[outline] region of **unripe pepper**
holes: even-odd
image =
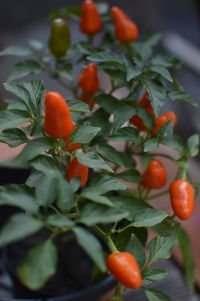
[[[60,18],[57,18],[53,20],[51,26],[51,31],[49,41],[49,48],[52,54],[56,57],[60,57],[65,55],[70,45],[70,32],[68,24],[64,19]]]
[[[95,105],[96,101],[95,97],[93,93],[88,93],[84,92],[77,98],[80,100],[84,102],[89,105],[90,109],[93,109],[94,105]]]
[[[175,127],[177,123],[177,118],[174,112],[167,112],[159,116],[158,117],[155,122],[155,126],[152,132],[152,135],[156,135],[160,128],[160,127],[166,123],[171,120],[173,121],[173,126]]]
[[[107,259],[107,264],[108,268],[116,280],[122,284],[126,287],[134,289],[140,288],[142,284],[142,279],[140,269],[136,261],[134,256],[127,252],[120,252],[118,253],[114,253],[109,255]]]
[[[156,117],[153,108],[150,103],[149,99],[148,98],[148,93],[146,92],[140,100],[139,99],[138,105],[142,107],[149,112],[152,116],[155,121],[156,119]],[[135,115],[130,119],[130,123],[138,128],[142,131],[146,131],[147,130],[146,126],[145,126],[143,121],[139,116]]]
[[[79,86],[82,88],[84,92],[89,93],[95,93],[99,88],[99,80],[97,72],[97,66],[94,64],[89,64],[89,65],[84,68],[86,69],[84,69],[79,77]]]
[[[121,8],[117,7],[112,7],[111,12],[112,15],[114,19],[115,25],[115,35],[117,40],[123,43],[130,42],[136,40],[138,37],[139,32],[138,29],[137,25],[125,14]]]
[[[75,150],[80,148],[81,146],[81,144],[80,143],[76,143],[69,145],[71,142],[70,136],[67,136],[63,138],[67,146],[65,149],[67,150],[65,151],[72,152]],[[73,130],[75,130],[77,128],[75,124],[73,122]]]
[[[84,33],[88,35],[93,35],[99,33],[102,29],[102,23],[100,15],[95,4],[93,0],[84,0],[82,6],[82,12],[80,22],[80,30]]]
[[[74,158],[68,166],[66,170],[66,175],[67,181],[69,181],[74,178],[79,177],[81,178],[80,187],[82,187],[86,185],[88,178],[88,167],[80,163],[77,159],[78,158]]]
[[[194,190],[192,186],[186,181],[181,179],[179,180],[173,181],[170,185],[170,192],[171,204],[173,209],[176,216],[183,220],[185,220],[189,218],[192,214],[194,206]]]
[[[44,131],[49,135],[55,138],[62,138],[70,135],[73,130],[73,125],[72,120],[68,106],[65,100],[62,96],[62,95],[56,92],[47,92],[45,96],[45,114],[44,127]]]
[[[167,177],[167,172],[165,167],[160,160],[153,160],[149,162],[147,169],[142,176],[142,183],[144,186],[145,187],[151,189],[159,189],[163,187],[166,183]]]

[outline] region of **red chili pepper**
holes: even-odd
[[[99,80],[97,72],[97,67],[95,64],[91,64],[86,67],[85,68],[81,74],[79,78],[79,85],[83,90],[84,92],[89,93],[95,93],[99,88]]]
[[[194,206],[194,190],[192,186],[186,181],[184,180],[176,180],[171,183],[170,188],[170,192],[171,204],[173,209],[176,216],[183,220],[185,220],[189,218],[192,214]]]
[[[154,120],[156,120],[156,116],[154,112],[153,108],[150,103],[150,101],[148,97],[148,93],[146,92],[140,100],[139,99],[138,105],[144,107],[152,116]],[[146,126],[145,126],[143,121],[138,115],[134,115],[130,120],[130,123],[138,128],[142,131],[146,131],[147,130]]]
[[[155,122],[155,126],[152,132],[152,135],[156,135],[162,125],[163,125],[169,121],[172,120],[173,122],[174,127],[176,126],[177,122],[177,118],[174,112],[167,112],[159,116],[158,117]]]
[[[166,183],[167,177],[167,172],[165,167],[160,160],[152,160],[148,165],[147,169],[144,173],[142,177],[143,181],[142,182],[143,186],[150,189],[159,189],[163,187]]]
[[[88,35],[93,35],[99,33],[102,29],[102,23],[100,15],[95,4],[93,0],[84,0],[82,6],[82,13],[80,21],[80,30],[84,33]]]
[[[96,101],[95,97],[93,93],[88,93],[84,92],[77,98],[80,100],[84,102],[89,105],[90,109],[93,109],[94,105],[95,105]]]
[[[66,170],[66,175],[67,181],[69,181],[74,178],[79,177],[81,178],[80,187],[81,187],[85,186],[88,180],[88,167],[80,163],[77,159],[78,158],[74,158],[68,166]]]
[[[76,143],[69,145],[71,142],[70,136],[65,137],[63,138],[67,146],[65,149],[67,150],[65,151],[72,152],[75,150],[80,148],[81,146],[81,144],[80,143]],[[75,124],[73,122],[73,130],[75,130],[77,128]]]
[[[117,7],[112,7],[111,12],[114,19],[115,25],[115,35],[118,41],[119,40],[120,42],[124,42],[124,43],[133,41],[137,39],[139,33],[137,25],[125,14],[121,8]]]
[[[45,96],[45,114],[44,127],[44,131],[49,135],[55,138],[62,138],[70,135],[73,130],[73,125],[72,120],[68,106],[65,100],[62,96],[62,95],[56,92],[48,92]]]
[[[107,264],[108,268],[116,280],[122,284],[126,287],[134,289],[139,288],[141,287],[142,283],[142,279],[140,269],[136,261],[134,256],[127,252],[121,252],[117,253],[114,253],[109,255],[107,259]]]

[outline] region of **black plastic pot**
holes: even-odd
[[[24,289],[22,286],[20,289],[20,285],[17,280],[15,281],[14,277],[11,276],[13,283],[13,294],[17,298],[4,298],[0,296],[0,301],[15,301],[19,300],[40,301],[97,301],[103,296],[111,290],[116,284],[116,282],[112,276],[108,276],[102,280],[95,284],[91,285],[87,288],[81,290],[74,293],[70,293],[66,295],[55,297],[39,297],[34,293],[27,297],[24,293]],[[30,173],[30,170],[20,169],[4,168],[0,168],[0,185],[9,184],[21,184],[25,182]],[[13,214],[18,210],[17,208],[8,206],[2,206],[1,209],[0,226]]]

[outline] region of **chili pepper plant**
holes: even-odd
[[[84,0],[81,7],[70,7],[51,13],[51,24],[48,43],[33,40],[26,46],[13,46],[1,51],[0,55],[16,55],[22,58],[15,64],[4,87],[13,97],[6,99],[7,107],[0,110],[0,141],[11,147],[24,145],[19,155],[3,165],[31,168],[31,174],[23,185],[10,184],[0,187],[0,205],[9,205],[20,209],[3,226],[0,232],[0,246],[4,247],[25,239],[46,229],[45,239],[29,249],[23,259],[16,267],[16,274],[20,282],[31,290],[36,291],[42,288],[56,272],[59,259],[57,251],[57,240],[64,241],[69,238],[75,240],[92,260],[96,273],[105,276],[111,273],[118,282],[113,300],[119,299],[124,290],[141,288],[145,293],[148,300],[170,300],[164,293],[145,285],[152,284],[166,276],[167,271],[155,268],[153,264],[163,258],[169,258],[175,246],[181,244],[188,285],[193,289],[193,258],[188,236],[179,221],[191,218],[199,184],[192,179],[189,170],[189,160],[198,154],[199,146],[199,135],[195,134],[184,141],[174,133],[178,121],[175,112],[166,112],[162,107],[168,102],[175,101],[186,102],[190,105],[198,105],[185,91],[174,75],[174,69],[180,68],[180,62],[168,54],[162,53],[156,45],[162,36],[156,33],[140,34],[140,27],[118,7],[109,8],[106,4],[96,3],[92,0]],[[70,41],[70,25],[74,21],[82,33],[82,40],[73,45]],[[174,213],[163,211],[155,207],[152,202],[161,195],[168,202]],[[39,77],[43,71],[64,89],[64,93],[52,85],[50,91]],[[168,183],[169,176],[164,158],[172,162],[175,172],[173,180]],[[21,78],[33,74],[39,76],[30,81],[21,81]],[[74,68],[79,66],[79,74],[75,75]],[[164,146],[168,146],[168,153],[162,151]]]

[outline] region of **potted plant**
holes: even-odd
[[[0,248],[7,247],[8,268],[14,280],[18,297],[64,300],[96,300],[118,282],[112,300],[119,300],[125,289],[143,289],[149,300],[170,300],[164,293],[146,286],[166,276],[166,271],[153,268],[152,264],[162,258],[170,258],[173,248],[179,243],[182,247],[185,261],[192,260],[189,239],[178,221],[190,218],[194,205],[196,185],[189,173],[189,159],[197,155],[199,146],[199,135],[193,135],[184,143],[173,133],[177,120],[175,112],[161,112],[164,103],[170,100],[178,100],[197,105],[185,91],[170,72],[181,65],[176,59],[168,55],[156,52],[154,48],[161,36],[157,34],[149,34],[139,38],[138,26],[118,7],[109,8],[104,4],[96,5],[93,0],[85,0],[81,7],[70,7],[51,13],[52,22],[48,48],[44,47],[40,41],[31,41],[29,46],[14,46],[1,51],[1,55],[33,56],[17,63],[13,68],[8,81],[4,83],[4,88],[18,99],[7,100],[8,104],[0,113],[1,142],[13,147],[24,144],[22,151],[15,159],[2,163],[9,166],[28,168],[30,172],[24,184],[7,184],[0,187],[0,204],[16,208],[3,225],[0,232]],[[51,91],[45,91],[45,84],[39,79],[34,79],[28,82],[17,81],[23,76],[45,72],[52,78],[66,88],[66,94],[62,95],[52,87]],[[74,45],[70,45],[70,30],[66,18],[78,22],[81,31],[86,38]],[[174,214],[155,208],[149,201],[165,194],[171,204]],[[163,157],[169,159],[178,170],[171,182],[167,184],[167,168],[162,161]],[[161,145],[168,145],[169,153],[157,152]],[[81,66],[80,74],[75,77],[73,71],[75,66]],[[101,89],[100,80],[100,70],[102,75],[101,80],[107,83],[107,89]],[[193,284],[190,277],[188,281],[191,288]],[[149,240],[149,233],[155,234]],[[82,288],[82,292],[73,292]],[[93,280],[100,283],[93,284]],[[176,152],[171,153],[170,148]],[[192,273],[190,266],[188,272]]]

